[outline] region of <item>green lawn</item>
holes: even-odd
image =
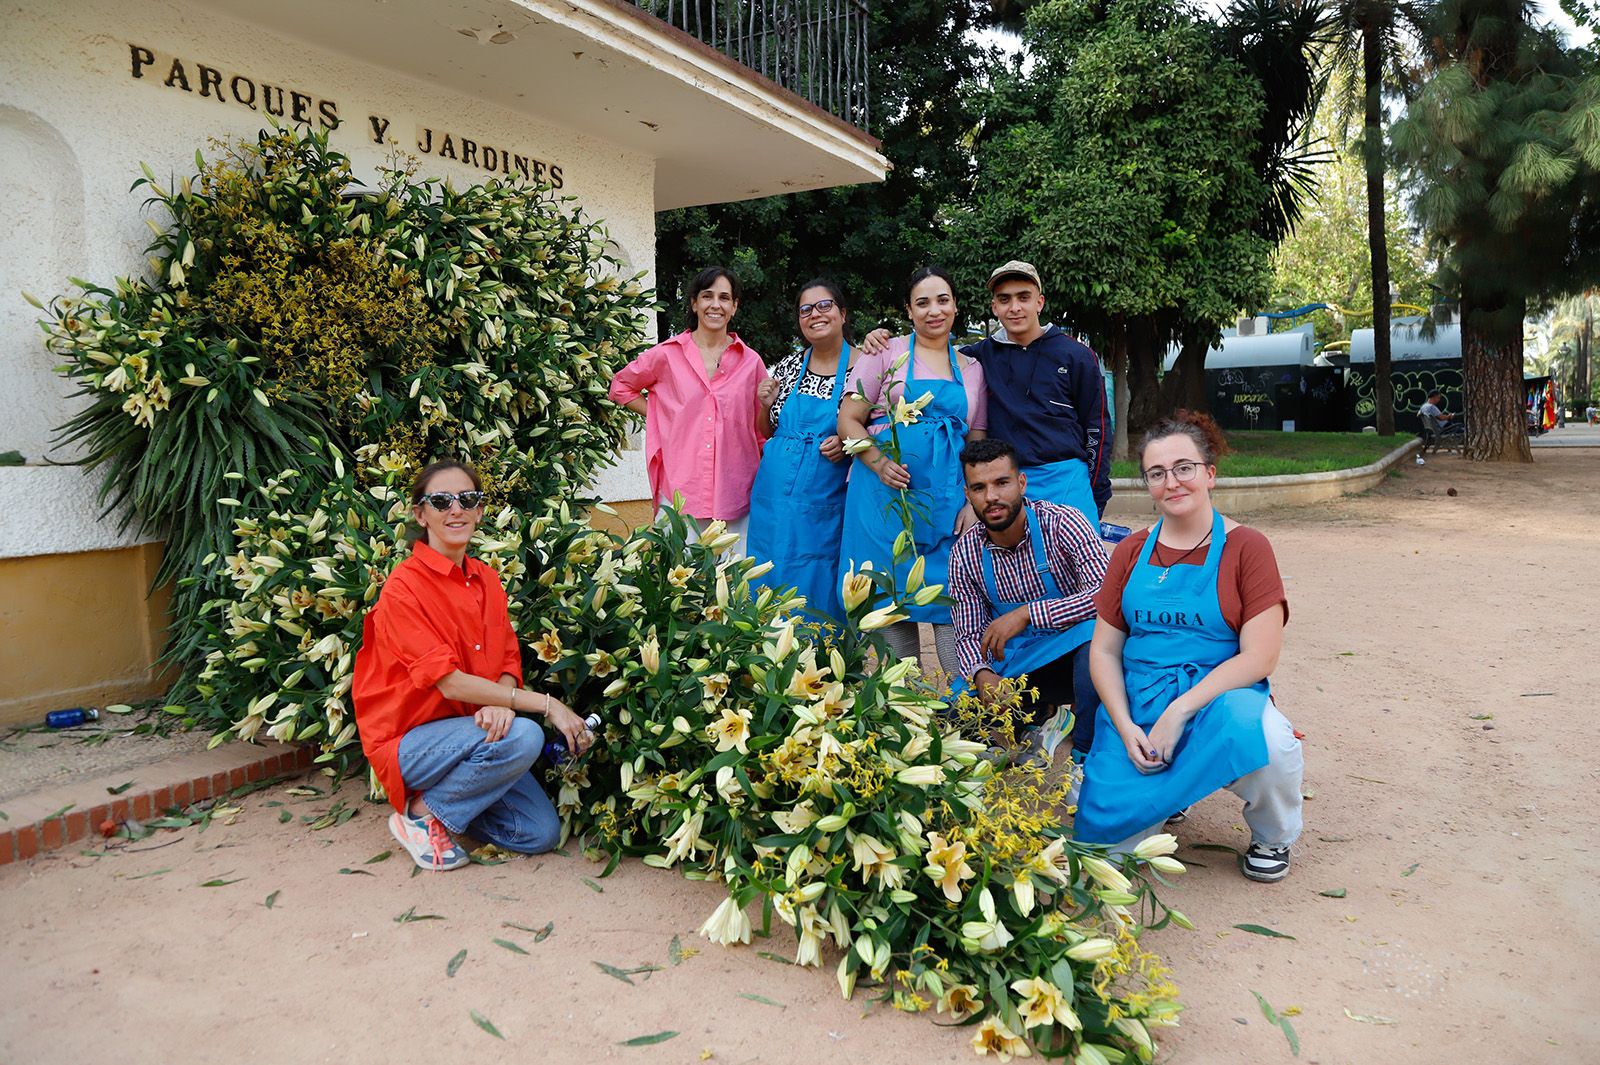
[[[1219,460],[1219,476],[1232,477],[1266,476],[1339,470],[1363,466],[1374,462],[1410,438],[1407,433],[1385,438],[1372,434],[1257,431],[1239,431],[1226,433],[1232,451]],[[1137,463],[1130,461],[1113,463],[1112,477],[1138,477]]]

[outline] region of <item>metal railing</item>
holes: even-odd
[[[869,129],[868,7],[864,0],[633,0],[636,5],[860,129]]]

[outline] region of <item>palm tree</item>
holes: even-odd
[[[1376,427],[1380,436],[1394,435],[1395,425],[1391,379],[1390,298],[1385,198],[1386,165],[1383,105],[1385,94],[1409,96],[1413,85],[1410,44],[1423,39],[1431,5],[1427,0],[1332,0],[1324,28],[1327,85],[1341,94],[1347,120],[1356,110],[1358,101],[1363,115],[1362,145],[1366,171],[1368,228],[1373,309]]]

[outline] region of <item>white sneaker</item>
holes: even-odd
[[[441,822],[431,816],[415,818],[394,811],[389,818],[389,827],[392,834],[411,855],[418,866],[431,871],[449,871],[470,863],[470,857],[453,839]]]
[[[1422,466],[1426,464],[1425,460],[1420,454],[1416,458],[1416,466]]]

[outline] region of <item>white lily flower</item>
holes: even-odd
[[[726,946],[735,942],[749,944],[752,931],[751,922],[741,906],[730,896],[723,901],[699,930],[700,934],[720,945]]]

